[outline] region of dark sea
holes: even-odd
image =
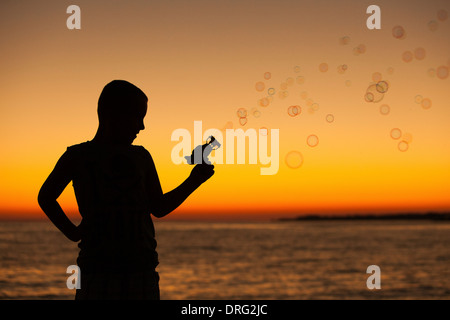
[[[180,222],[157,220],[155,224],[160,262],[157,270],[160,275],[161,300],[194,299],[270,299],[295,300],[320,299],[450,299],[450,221],[373,220],[253,222]],[[77,244],[70,242],[49,222],[45,221],[31,222],[0,222],[0,299],[74,299],[75,290],[66,288],[67,267],[75,264],[78,253]],[[369,289],[367,268],[373,264],[379,267],[380,289]]]

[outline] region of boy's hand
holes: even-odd
[[[202,164],[197,164],[192,170],[190,176],[188,177],[200,185],[201,184],[208,180],[214,173],[214,165]]]

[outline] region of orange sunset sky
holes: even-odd
[[[145,122],[146,128],[133,143],[147,148],[154,158],[164,191],[170,191],[187,177],[192,167],[186,164],[174,165],[170,153],[178,142],[170,140],[173,130],[184,128],[193,133],[194,121],[202,121],[203,128],[279,129],[279,169],[276,175],[260,175],[261,164],[216,164],[216,174],[171,215],[170,219],[272,218],[296,216],[305,213],[357,213],[419,211],[445,211],[450,209],[450,79],[448,75],[450,64],[450,2],[433,0],[358,0],[324,1],[250,0],[94,1],[0,1],[0,31],[2,42],[0,53],[0,144],[0,218],[43,218],[36,199],[40,187],[68,146],[92,139],[97,129],[97,100],[104,85],[114,79],[126,79],[139,87],[149,96],[149,108]],[[68,30],[66,8],[73,3],[81,8],[81,30]],[[372,4],[381,7],[381,30],[368,30],[366,8]],[[60,203],[71,217],[78,216],[73,190],[70,184],[60,198]],[[369,86],[384,80],[388,88],[382,86],[366,95]],[[241,108],[247,109],[247,120],[240,120],[236,111]],[[299,115],[289,116],[288,106],[299,106]],[[318,145],[310,146],[307,142],[310,135],[318,136]],[[400,128],[400,136],[390,137],[393,128]]]

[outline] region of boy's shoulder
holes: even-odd
[[[74,155],[76,154],[80,154],[101,151],[107,151],[101,147],[97,144],[91,141],[86,141],[84,142],[72,145],[67,147],[67,153]],[[140,145],[130,145],[125,148],[121,148],[123,152],[124,150],[134,152],[132,153],[138,154],[144,157],[149,157],[151,158],[150,152],[144,147]],[[108,151],[112,151],[109,149],[108,147]]]

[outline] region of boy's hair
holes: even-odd
[[[99,121],[106,119],[120,116],[133,111],[133,106],[137,103],[147,102],[148,98],[142,90],[129,82],[124,80],[113,80],[104,87],[100,95],[98,102],[98,109],[97,109]]]

